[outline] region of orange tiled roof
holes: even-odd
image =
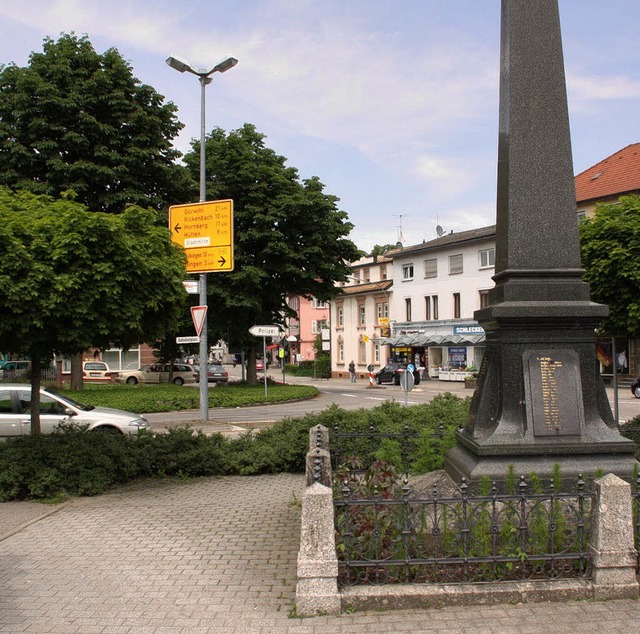
[[[575,177],[576,199],[578,203],[582,203],[630,193],[640,191],[640,142],[626,147],[579,174]]]

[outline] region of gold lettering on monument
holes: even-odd
[[[561,428],[561,419],[558,398],[558,387],[556,373],[563,365],[562,361],[554,360],[549,356],[536,357],[540,365],[540,370],[542,391],[544,424],[548,430],[558,432]]]

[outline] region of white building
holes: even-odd
[[[391,305],[392,331],[389,337],[379,342],[390,347],[389,357],[397,361],[405,361],[427,368],[430,377],[463,379],[460,375],[451,376],[449,372],[479,367],[483,352],[484,332],[473,318],[474,311],[488,305],[488,292],[494,285],[493,281],[495,254],[495,225],[463,232],[447,234],[428,242],[395,250],[387,254],[393,261],[393,296]]]
[[[391,296],[391,260],[385,256],[373,257],[368,256],[352,264],[352,277],[349,284],[342,286],[342,294],[331,302],[331,360],[333,377],[349,377],[348,366],[351,361],[355,362],[358,376],[367,377],[369,373],[368,367],[372,366],[377,370],[386,363],[379,340],[384,335],[388,335],[389,308]]]
[[[375,372],[391,360],[410,362],[425,369],[430,377],[448,380],[461,380],[465,377],[461,370],[478,367],[484,350],[484,332],[473,318],[474,311],[488,304],[488,292],[494,285],[495,225],[483,228],[448,234],[422,244],[396,249],[379,258],[366,257],[353,264],[353,280],[331,304],[332,369],[335,377],[348,376],[348,363],[354,360],[359,376],[367,376],[369,366]]]

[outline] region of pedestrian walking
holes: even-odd
[[[354,383],[356,382],[356,370],[354,361],[352,360],[349,365],[348,368],[350,376],[351,382]]]

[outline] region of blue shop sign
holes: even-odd
[[[466,355],[467,349],[466,347],[448,347],[448,353],[450,356],[455,355]]]

